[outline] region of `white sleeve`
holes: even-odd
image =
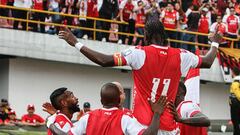
[[[126,4],[127,0],[124,0],[120,3],[119,8],[119,9],[123,9]]]
[[[176,19],[178,22],[180,17],[179,16],[179,12],[177,12],[176,15]]]
[[[206,16],[208,17],[209,25],[210,27],[212,23],[211,18],[211,12],[209,11]]]
[[[137,48],[134,47],[130,48],[122,52],[122,55],[125,59],[127,63],[127,65],[131,66],[132,69],[137,70],[141,68],[144,64],[144,63],[146,56],[145,51],[140,49],[135,49]]]
[[[215,31],[216,23],[213,23],[210,28],[210,32],[214,33]]]
[[[160,17],[163,18],[165,17],[165,10],[163,11],[162,12]]]
[[[62,128],[58,123],[54,123],[55,126],[62,131],[66,133],[71,129],[71,125],[67,122]]]
[[[189,16],[192,11],[189,7],[185,14],[187,18]]]
[[[186,76],[190,68],[195,68],[199,66],[200,66],[201,62],[201,58],[198,56],[186,50],[182,49],[181,50],[180,56],[181,60],[181,72],[182,76]]]
[[[121,126],[124,134],[131,135],[137,135],[145,130],[145,127],[144,129],[143,125],[140,124],[135,117],[131,118],[131,117],[127,115],[123,115],[122,119],[121,120]]]
[[[222,20],[223,23],[227,23],[227,21],[228,15],[224,15],[223,19]]]
[[[82,135],[86,134],[86,129],[89,116],[89,114],[87,114],[85,115],[79,119],[80,120],[75,123],[74,122],[74,126],[71,128],[70,132],[74,135]]]
[[[198,105],[194,103],[190,102],[188,103],[183,103],[180,109],[180,111],[182,118],[190,118],[195,114],[199,112],[201,112],[201,111]]]

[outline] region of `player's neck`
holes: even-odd
[[[103,105],[103,109],[104,108],[108,109],[116,107],[118,108],[118,105]]]
[[[151,44],[152,44],[160,46],[166,46],[164,45],[163,45],[160,39],[153,39],[151,40]]]
[[[59,112],[65,115],[70,119],[68,120],[71,120],[73,116],[73,112],[72,112],[67,109],[64,109]]]

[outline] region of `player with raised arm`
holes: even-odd
[[[162,23],[157,19],[147,20],[145,26],[145,34],[144,39],[146,46],[141,46],[133,47],[124,51],[120,53],[116,53],[112,55],[107,55],[93,50],[84,45],[80,41],[79,43],[74,36],[67,28],[63,28],[63,31],[60,31],[59,38],[63,39],[67,42],[72,46],[75,47],[90,60],[104,67],[121,66],[127,65],[131,67],[133,71],[134,87],[134,91],[133,114],[141,124],[148,126],[150,124],[151,120],[153,114],[150,107],[148,103],[148,99],[150,99],[154,102],[162,95],[167,96],[168,100],[176,101],[175,100],[178,87],[178,83],[180,79],[180,77],[186,75],[189,69],[198,67],[205,68],[210,68],[215,58],[221,37],[222,36],[216,33],[210,36],[211,44],[211,48],[208,53],[204,56],[198,56],[188,51],[176,48],[172,48],[168,46],[167,37]],[[161,117],[161,121],[159,134],[165,134],[173,135],[177,133],[176,129],[175,131],[176,126],[173,117],[167,109],[166,109]]]
[[[165,109],[166,103],[166,97],[162,96],[160,98],[155,104],[149,101],[152,110],[154,114],[152,118],[152,122],[148,128],[143,127],[135,118],[132,114],[130,110],[118,108],[120,103],[120,96],[121,94],[119,88],[116,84],[112,83],[107,83],[102,87],[101,92],[101,100],[103,108],[99,109],[89,112],[81,118],[78,122],[74,123],[74,127],[68,132],[64,132],[57,127],[53,122],[55,117],[54,115],[48,118],[47,126],[50,127],[51,131],[56,134],[65,135],[81,135],[85,134],[90,135],[121,135],[125,134],[132,135],[156,135],[158,131],[160,117]]]

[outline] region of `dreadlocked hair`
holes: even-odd
[[[163,24],[158,20],[160,19],[154,16],[156,15],[154,15],[150,13],[151,14],[148,14],[146,18],[147,18],[145,24],[145,29],[146,43],[147,45],[154,44],[153,42],[152,44],[152,40],[154,40],[152,39],[159,40],[158,43],[160,45],[167,45],[168,43],[167,39],[168,37],[164,29],[164,28]]]

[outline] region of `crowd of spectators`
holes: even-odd
[[[35,127],[40,126],[45,124],[45,120],[40,116],[36,114],[35,113],[35,109],[34,105],[30,104],[27,107],[27,114],[23,115],[20,120],[16,115],[16,113],[10,106],[10,105],[6,99],[2,99],[0,105],[0,127],[1,125],[8,126],[33,126]]]
[[[240,0],[0,0],[0,4],[5,5],[12,5],[16,7],[32,8],[33,9],[57,12],[75,15],[80,15],[76,18],[58,15],[52,15],[34,12],[30,13],[32,20],[59,23],[90,28],[94,28],[94,21],[91,19],[87,19],[83,17],[94,17],[106,19],[117,20],[122,22],[126,22],[129,24],[118,24],[101,21],[96,21],[96,27],[103,30],[116,32],[124,32],[133,34],[144,35],[144,30],[142,24],[144,24],[146,18],[146,14],[154,13],[164,25],[167,28],[172,29],[193,31],[207,34],[210,32],[220,31],[225,36],[236,39],[239,38],[239,30]],[[97,32],[97,40],[104,41],[115,41],[121,44],[136,45],[143,44],[143,38],[135,38],[132,36],[127,37],[126,35],[111,36],[111,34],[102,32]],[[208,44],[208,36],[197,36],[193,34],[187,34],[180,32],[167,31],[168,36],[169,38],[193,42]],[[29,23],[29,27],[34,31],[43,33],[56,34],[59,30],[53,26],[38,25]],[[19,10],[11,10],[0,8],[0,16],[11,16],[18,18],[27,19],[27,12]],[[89,39],[93,39],[93,32],[88,30],[76,29],[72,29],[73,33],[79,38]],[[169,42],[172,47],[182,47],[195,53],[195,47],[173,42]],[[19,21],[13,21],[13,29],[19,29]],[[229,47],[229,42],[223,41],[221,46]],[[21,22],[22,29],[26,30],[26,23]],[[239,42],[235,42],[234,48],[240,48]],[[9,20],[7,23],[12,24]],[[204,49],[201,46],[200,49]]]

